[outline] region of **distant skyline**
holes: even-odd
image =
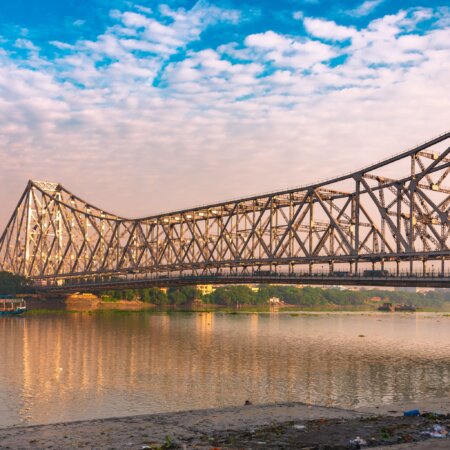
[[[444,1],[413,1],[391,2],[380,0],[326,2],[318,0],[181,1],[67,0],[3,0],[0,5],[0,232],[12,212],[28,179],[56,181],[90,202],[120,216],[135,217],[304,184],[359,168],[401,151],[450,129],[450,9]]]

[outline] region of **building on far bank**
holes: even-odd
[[[258,292],[259,290],[259,286],[251,284],[247,284],[246,286],[252,290],[254,292]]]
[[[202,295],[206,295],[210,294],[216,290],[217,288],[224,287],[224,285],[214,285],[209,284],[205,285],[196,285],[196,288],[200,291]],[[256,285],[252,284],[247,284],[244,286],[246,286],[254,292],[258,292],[260,288]]]
[[[210,294],[216,290],[216,287],[210,284],[206,284],[208,285],[198,285],[196,286],[197,290],[201,292],[202,295],[206,295]]]
[[[272,305],[283,305],[284,303],[280,298],[276,297],[271,297],[269,300],[269,304]]]
[[[436,290],[434,289],[436,288],[422,287],[398,287],[397,286],[396,291],[400,291],[418,293],[423,293]]]
[[[417,293],[424,293],[432,291],[436,291],[436,288],[428,287],[417,287],[416,290]]]

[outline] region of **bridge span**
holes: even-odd
[[[450,255],[449,237],[450,187],[447,183],[450,172],[449,132],[416,147],[354,172],[310,185],[136,219],[129,219],[112,214],[81,199],[58,183],[29,181],[0,239],[0,269],[29,277],[38,289],[70,292],[84,287],[98,290],[125,287],[164,286],[181,284],[272,283],[334,284],[450,287],[449,263]]]
[[[247,285],[270,284],[296,285],[349,286],[398,287],[448,288],[449,275],[431,274],[403,274],[391,276],[388,274],[375,276],[362,273],[343,276],[334,274],[317,272],[319,273],[275,273],[264,275],[236,275],[232,274],[224,275],[200,275],[196,276],[186,275],[173,275],[153,277],[124,277],[112,279],[88,279],[66,280],[62,283],[48,282],[38,287],[40,291],[53,294],[64,294],[82,292],[100,293],[106,291],[132,289],[140,289],[156,287],[163,288],[167,287],[199,285],[234,285],[243,284]]]

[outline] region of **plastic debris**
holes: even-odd
[[[445,426],[439,424],[435,424],[434,426],[433,424],[433,428],[431,431],[427,431],[420,433],[434,438],[445,438],[450,435]]]
[[[412,410],[404,411],[403,415],[406,416],[414,417],[416,416],[420,416],[420,411],[418,409],[414,409]]]
[[[295,424],[294,426],[293,424],[293,428],[300,430],[302,430],[306,429],[306,426],[304,425],[299,424]]]
[[[354,439],[349,441],[350,445],[357,447],[355,448],[359,448],[362,446],[367,446],[367,442],[363,439],[358,436]]]

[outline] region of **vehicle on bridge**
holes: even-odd
[[[13,315],[19,315],[27,311],[25,300],[21,298],[19,299],[14,298],[8,295],[6,296],[0,296],[0,316]]]
[[[253,275],[256,276],[268,277],[275,276],[279,276],[280,274],[274,271],[270,270],[256,270]]]
[[[333,276],[338,277],[344,277],[353,276],[353,274],[351,272],[347,271],[334,271],[330,274]]]
[[[390,272],[387,270],[366,270],[363,272],[363,276],[366,277],[386,277],[390,275]]]

